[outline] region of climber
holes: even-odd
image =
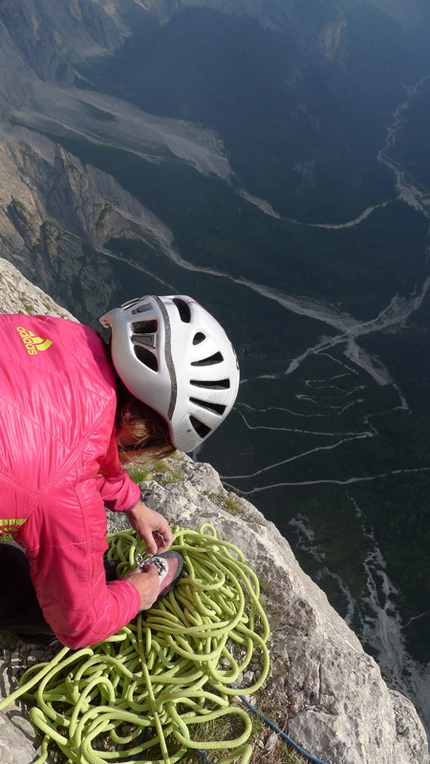
[[[2,423],[0,438],[0,534],[12,534],[13,542],[0,542],[0,631],[13,631],[31,642],[55,639],[74,649],[93,644],[115,633],[171,587],[181,571],[180,555],[168,551],[174,537],[165,518],[142,503],[138,486],[132,482],[123,466],[126,462],[149,463],[171,454],[177,449],[190,453],[202,444],[228,415],[238,394],[239,374],[235,353],[222,327],[203,307],[187,296],[144,296],[105,313],[99,320],[110,336],[106,341],[90,328],[74,321],[50,316],[1,315],[0,380]],[[105,508],[123,513],[155,559],[117,581],[113,565],[105,560],[107,524]]]

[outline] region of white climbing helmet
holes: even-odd
[[[101,324],[112,331],[111,346],[112,360],[118,374],[131,393],[159,413],[168,423],[171,440],[175,447],[189,453],[203,443],[228,415],[236,399],[239,383],[239,369],[235,352],[225,332],[216,319],[191,297],[183,295],[161,296],[148,295],[130,301],[100,317]]]

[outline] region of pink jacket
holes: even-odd
[[[64,319],[44,316],[0,315],[0,533],[12,532],[16,541],[24,547],[31,565],[31,577],[46,620],[62,643],[74,649],[97,642],[113,634],[138,613],[140,600],[137,589],[125,580],[106,584],[102,557],[107,547],[106,537],[107,523],[104,506],[115,511],[127,511],[140,500],[140,492],[119,463],[114,422],[116,403],[115,379],[101,339],[89,327]]]

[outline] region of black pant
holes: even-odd
[[[46,621],[36,597],[35,591],[30,576],[30,565],[23,550],[17,545],[4,542],[0,542],[0,631],[13,632],[24,638],[36,637],[45,635],[54,637],[52,630]],[[106,581],[114,580],[116,577],[115,573],[116,563],[105,561]]]

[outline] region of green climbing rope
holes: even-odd
[[[232,687],[252,661],[253,670],[258,662],[258,678],[248,687],[241,686],[240,693],[252,694],[264,683],[269,670],[268,640],[269,630],[267,619],[259,602],[259,584],[256,575],[246,564],[242,552],[231,543],[218,539],[214,528],[206,523],[197,531],[175,527],[173,548],[184,556],[184,571],[176,586],[149,610],[110,638],[94,646],[75,651],[63,648],[51,662],[31,667],[22,677],[19,689],[0,703],[0,710],[22,695],[30,701],[30,719],[43,735],[41,754],[35,764],[44,764],[48,756],[48,745],[56,744],[69,764],[101,764],[123,762],[174,764],[190,749],[229,751],[219,764],[240,760],[241,764],[249,762],[252,752],[250,743],[251,722],[247,713],[230,702],[239,691]],[[109,536],[109,559],[121,560],[119,575],[134,567],[136,555],[144,553],[143,541],[133,531],[123,531]],[[238,717],[242,730],[232,739],[209,741],[193,739],[192,726],[226,718]]]

